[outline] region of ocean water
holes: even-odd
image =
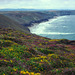
[[[41,36],[46,37],[53,39],[64,39],[75,40],[75,15],[71,15],[69,16],[62,16],[55,18],[48,20],[50,21],[39,23],[41,24],[34,24],[34,26],[30,27],[29,28],[31,33],[36,34]]]

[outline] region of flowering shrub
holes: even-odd
[[[72,41],[64,39],[50,39],[43,37],[32,34],[23,33],[18,31],[7,29],[0,29],[0,74],[3,75],[70,75],[68,74],[73,75],[71,74],[75,75],[75,47],[74,43],[75,43],[73,40],[73,44]],[[69,44],[70,42],[71,44]]]

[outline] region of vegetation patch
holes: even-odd
[[[75,50],[74,41],[67,40],[63,39],[65,40],[59,39],[60,40],[52,39],[52,40],[47,38],[41,37],[33,34],[21,33],[23,32],[7,29],[2,29],[4,28],[0,29],[0,35],[1,33],[0,38],[0,74],[3,75],[70,75],[75,74]],[[69,43],[70,41],[70,45]]]

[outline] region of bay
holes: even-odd
[[[31,33],[39,35],[45,37],[53,39],[64,39],[75,40],[75,15],[71,15],[67,16],[61,16],[48,20],[50,21],[43,22],[39,24],[34,24],[33,26],[29,27]]]

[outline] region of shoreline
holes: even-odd
[[[29,28],[41,23],[47,22],[51,20],[58,18],[56,17],[61,17],[59,16],[55,16],[52,18],[48,18],[48,19],[44,21],[32,23],[30,26],[27,27]]]
[[[56,15],[58,16],[47,17],[49,18],[39,20],[37,21],[30,22],[29,24],[25,24],[26,28],[27,26],[28,28],[41,23],[46,22],[50,20],[55,19],[59,17],[66,16],[71,16],[69,15]]]
[[[39,22],[31,23],[30,27],[29,25],[28,28],[30,30],[30,28],[35,26],[35,28],[38,24],[46,22],[51,21],[54,19],[58,18],[59,17],[63,17],[61,15],[59,16],[55,16],[52,18],[50,18],[44,21],[42,21],[38,23]],[[69,15],[62,15],[65,16],[71,16]],[[32,32],[30,32],[30,33],[31,33]]]
[[[29,28],[35,27],[33,28],[37,27],[40,23],[48,22],[48,21],[52,21],[52,20],[57,18],[62,16],[55,16],[52,18],[50,18],[46,21],[43,21],[39,23],[33,23],[29,26],[28,27],[29,31],[31,29]],[[30,32],[31,34],[31,31]],[[33,33],[32,32],[32,34],[33,34]]]
[[[56,19],[60,20],[62,17],[63,19],[67,17],[65,14],[64,16],[57,16],[51,19],[50,19],[48,21],[45,21],[40,23],[35,23],[32,26],[28,27],[30,31],[30,33],[32,33],[32,34],[36,34],[36,35],[42,36],[43,35],[43,37],[46,37],[48,35],[44,36],[46,34],[44,29],[46,28],[47,25],[46,24],[51,24],[53,22],[56,21]],[[75,36],[75,33],[62,32],[62,33],[58,32],[56,33],[56,32],[51,32],[51,33],[48,33],[49,35],[51,35],[50,37],[54,38],[55,35],[58,38],[57,36],[60,36],[60,39],[62,37],[64,38],[65,37],[66,39],[69,39],[69,40],[74,40],[74,39],[72,39]],[[69,37],[69,35],[71,35],[72,34],[73,35],[73,37]],[[66,35],[68,35],[68,38],[67,37]],[[48,36],[47,38],[49,38]],[[53,26],[54,26],[54,25]],[[53,37],[52,36],[53,36]]]

